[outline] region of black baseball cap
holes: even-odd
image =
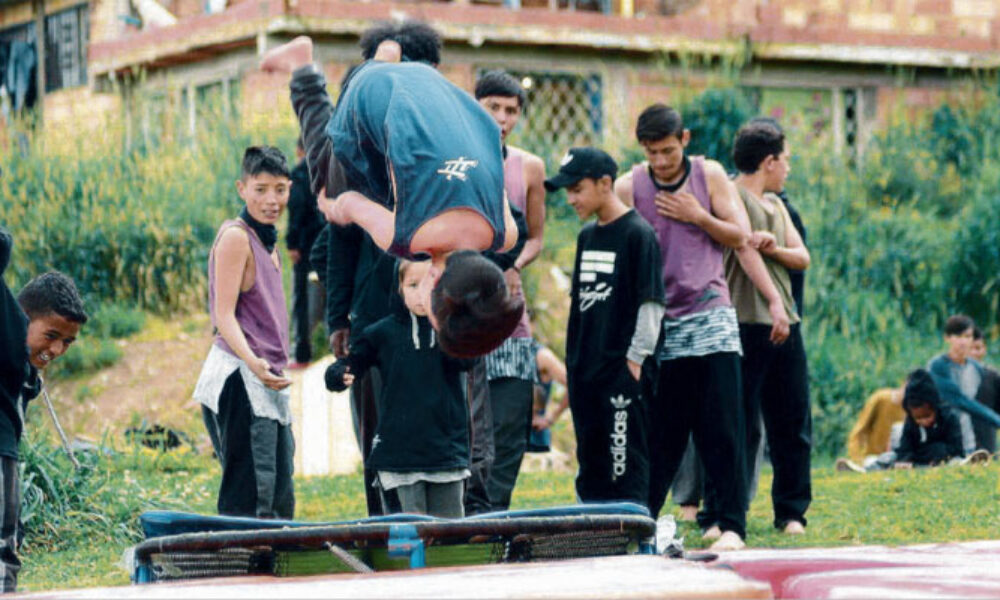
[[[545,189],[550,192],[572,185],[584,178],[599,179],[606,175],[615,180],[619,168],[612,157],[602,150],[591,147],[574,147],[569,150],[562,160],[558,174],[544,181]]]

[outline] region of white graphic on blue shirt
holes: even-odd
[[[462,155],[459,158],[445,161],[443,168],[437,170],[438,174],[446,175],[446,180],[450,181],[453,177],[465,181],[467,177],[466,171],[478,166],[478,160],[465,159]]]

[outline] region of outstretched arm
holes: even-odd
[[[356,224],[366,231],[378,247],[385,251],[390,247],[394,236],[395,220],[395,215],[384,206],[355,191],[347,191],[342,193],[333,200],[326,198],[321,200],[320,207],[329,222],[344,226]]]

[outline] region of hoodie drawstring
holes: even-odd
[[[411,318],[411,324],[412,338],[414,345],[415,349],[420,349],[419,334],[419,326],[418,321],[416,316],[411,312],[409,314]],[[433,346],[433,340],[432,343]]]

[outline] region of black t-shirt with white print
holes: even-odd
[[[659,247],[653,228],[633,209],[606,225],[588,224],[579,233],[571,292],[571,309],[567,335],[566,359],[572,386],[585,382],[603,381],[618,374],[625,367],[626,355],[633,336],[639,307],[647,301],[663,302],[664,294]]]

